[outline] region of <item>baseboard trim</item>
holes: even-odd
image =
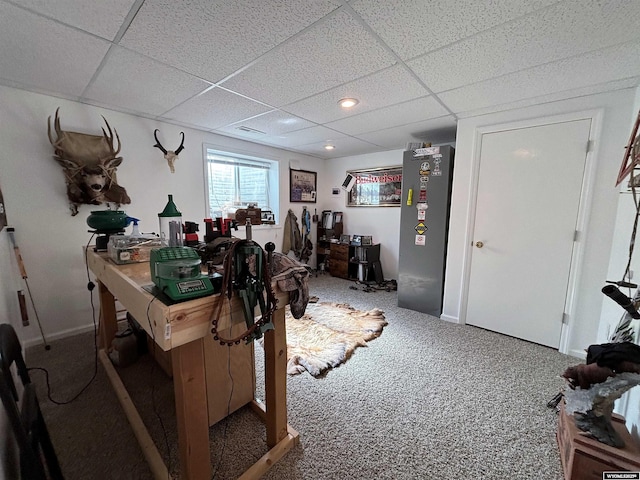
[[[586,359],[587,354],[586,353],[584,350],[570,350],[568,354],[571,356],[576,357],[582,359]]]
[[[49,342],[61,339],[79,334],[85,333],[93,330],[94,328],[93,324],[88,324],[90,325],[86,325],[65,330],[57,332],[53,334],[45,336],[48,343]],[[42,336],[41,338],[40,336],[24,340],[23,343],[24,348],[26,348],[43,344]]]
[[[440,319],[453,323],[459,324],[460,322],[460,321],[459,317],[449,316],[451,315],[442,314],[440,317]]]

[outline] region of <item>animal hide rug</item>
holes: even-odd
[[[387,325],[383,311],[376,309],[365,311],[359,311],[346,304],[326,303],[308,303],[304,316],[296,320],[287,307],[286,316],[287,351],[287,374],[292,375],[299,374],[306,370],[313,376],[319,376],[328,369],[336,366],[346,361],[357,347],[366,346],[366,342],[381,335],[383,327]]]

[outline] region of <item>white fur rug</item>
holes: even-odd
[[[306,370],[313,376],[319,376],[328,369],[336,366],[346,361],[357,347],[366,346],[366,342],[380,335],[383,328],[387,323],[382,310],[359,311],[346,304],[326,303],[309,303],[303,317],[299,319],[293,318],[287,306],[286,315],[288,374],[293,375],[301,373]]]

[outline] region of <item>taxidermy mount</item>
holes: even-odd
[[[122,204],[130,204],[131,200],[125,189],[116,183],[116,169],[121,163],[123,159],[117,156],[121,146],[119,137],[115,129],[111,128],[107,121],[103,116],[107,129],[102,128],[103,135],[93,135],[69,131],[63,131],[60,126],[59,107],[55,113],[54,127],[57,137],[53,140],[50,123],[51,117],[48,118],[48,134],[50,142],[53,146],[55,154],[54,159],[63,167],[67,188],[67,195],[70,202],[71,215],[75,216],[78,212],[78,206],[82,204],[91,204],[95,205],[112,202],[118,207]],[[118,147],[114,147],[114,135]]]
[[[154,132],[154,137],[156,141],[155,147],[161,150],[164,154],[164,158],[167,160],[171,173],[175,173],[174,163],[178,158],[179,153],[184,149],[184,133],[180,131],[182,138],[180,146],[174,151],[167,151],[162,145],[157,136],[158,128]]]

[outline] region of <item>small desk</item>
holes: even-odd
[[[166,306],[142,287],[151,284],[149,263],[118,265],[111,262],[105,253],[96,253],[90,247],[86,255],[88,267],[96,277],[99,290],[101,319],[100,326],[100,357],[156,479],[167,480],[167,469],[105,351],[110,345],[117,331],[115,299],[119,301],[163,350],[171,352],[181,469],[181,478],[191,480],[209,480],[212,473],[209,444],[209,426],[204,348],[204,338],[211,335],[210,317],[213,311],[215,295]],[[271,449],[242,475],[242,479],[257,479],[299,442],[298,433],[287,424],[286,389],[286,333],[284,320],[288,294],[274,287],[278,303],[272,319],[275,329],[264,333],[265,364],[265,406],[254,399],[250,406],[262,417],[266,426],[267,446]],[[232,312],[221,316],[218,326],[220,330],[231,327],[231,317],[243,319],[239,299],[232,300]]]

